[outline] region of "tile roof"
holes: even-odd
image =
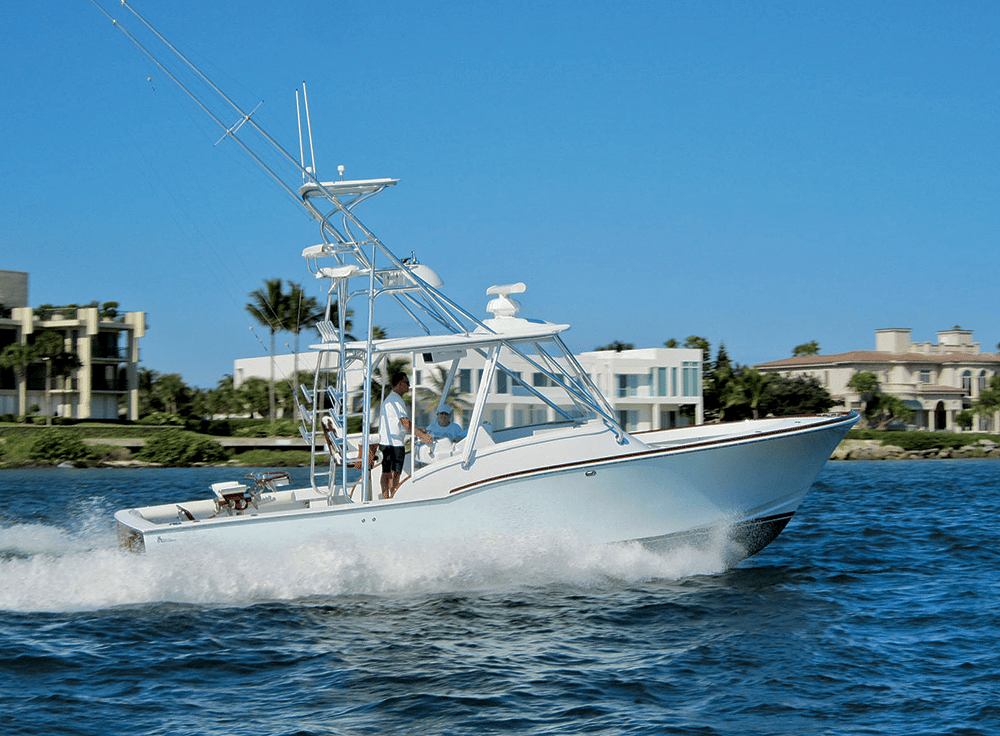
[[[905,353],[892,353],[880,351],[850,351],[843,353],[828,355],[816,355],[800,356],[756,364],[756,368],[804,368],[856,363],[884,364],[889,363],[959,364],[988,365],[1000,368],[1000,353],[986,353],[972,354],[958,352],[943,354]]]

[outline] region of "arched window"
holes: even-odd
[[[972,383],[972,374],[970,370],[965,370],[962,375],[962,386],[963,390],[967,393],[971,393]]]
[[[984,368],[980,373],[978,379],[978,389],[980,392],[984,391],[987,387],[987,372]]]

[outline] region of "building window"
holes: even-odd
[[[631,409],[627,410],[623,409],[617,412],[619,423],[626,431],[634,431],[638,428],[639,416],[638,410]]]
[[[650,375],[626,374],[616,374],[617,392],[617,397],[633,397],[641,395],[647,395],[649,391],[642,391],[641,389],[647,386],[650,379]]]
[[[678,367],[671,367],[671,387],[670,396],[678,396]]]
[[[656,369],[656,375],[657,395],[662,397],[668,395],[667,390],[667,367],[660,367]]]
[[[532,385],[537,388],[555,387],[559,385],[557,382],[544,373],[536,372],[532,376]],[[563,380],[563,374],[554,374],[556,379]]]
[[[460,369],[458,373],[459,392],[467,394],[472,392],[471,369]]]
[[[682,365],[683,375],[683,396],[698,396],[698,363],[691,361],[684,361]]]
[[[919,379],[920,383],[925,384],[931,384],[931,370],[921,370],[919,373]]]
[[[971,393],[972,383],[972,376],[971,371],[967,370],[962,373],[962,389],[967,393]]]
[[[987,389],[987,370],[982,370],[978,377],[978,390],[981,392]]]
[[[660,416],[660,429],[669,428],[677,427],[676,413],[670,410],[661,409]]]
[[[626,374],[616,374],[616,384],[617,386],[616,397],[625,397],[629,396],[629,376]]]
[[[494,431],[504,428],[506,423],[505,412],[503,409],[493,409],[490,413],[490,422]]]

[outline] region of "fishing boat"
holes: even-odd
[[[342,166],[339,179],[324,181],[317,176],[307,93],[303,87],[305,127],[298,101],[300,156],[292,158],[259,128],[252,115],[224,98],[240,115],[232,126],[213,114],[225,135],[249,150],[241,135],[253,130],[291,162],[302,183],[290,184],[269,167],[264,168],[318,221],[321,240],[300,252],[308,271],[325,294],[325,313],[317,328],[311,383],[296,386],[298,420],[311,454],[308,485],[292,488],[285,472],[252,474],[212,485],[204,497],[118,511],[115,516],[122,546],[149,552],[199,545],[288,548],[327,538],[354,536],[366,542],[512,537],[542,533],[571,535],[592,544],[639,543],[655,549],[722,544],[730,564],[755,553],[775,538],[792,517],[837,444],[859,417],[854,413],[768,419],[637,432],[625,431],[612,407],[561,338],[569,326],[521,316],[526,283],[498,284],[487,289],[485,315],[468,311],[449,298],[437,273],[412,254],[404,257],[391,250],[357,217],[358,206],[399,183],[393,178],[345,180]],[[464,371],[475,371],[477,389],[469,394],[465,437],[422,443],[412,422],[402,480],[383,495],[375,429],[391,363],[417,357],[443,369],[442,405]],[[531,423],[494,428],[486,409],[500,387],[514,387],[540,410],[531,412]],[[386,338],[380,326],[389,312],[391,324],[402,314],[412,329]],[[543,380],[521,381],[525,369]]]
[[[287,473],[265,473],[214,484],[208,498],[119,511],[116,516],[122,544],[133,549],[158,550],[184,544],[287,547],[326,537],[352,535],[373,541],[470,538],[485,535],[516,536],[539,532],[570,534],[595,544],[634,542],[657,548],[725,543],[730,562],[751,555],[773,540],[792,517],[835,447],[858,417],[852,413],[712,424],[630,433],[616,420],[615,412],[561,338],[569,326],[520,316],[525,283],[495,285],[487,290],[486,318],[479,318],[449,300],[436,273],[413,256],[399,258],[356,217],[355,206],[397,184],[395,179],[308,181],[297,190],[303,204],[319,222],[324,241],[301,251],[307,267],[326,292],[325,320],[318,323],[312,384],[298,386],[298,411],[303,438],[312,449],[309,486],[289,489]],[[425,445],[411,422],[406,470],[390,498],[383,498],[374,432],[385,367],[391,360],[415,356],[447,368],[441,396],[446,398],[465,365],[477,365],[478,390],[471,400],[466,436],[457,442],[441,439]],[[497,386],[515,385],[552,419],[528,425],[494,428],[484,413]],[[379,338],[378,317],[384,302],[411,317],[416,335]],[[540,388],[519,379],[525,366],[546,378]],[[348,333],[348,310],[361,318]]]

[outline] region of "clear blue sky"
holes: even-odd
[[[137,9],[245,108],[264,100],[257,119],[291,151],[297,151],[294,89],[308,83],[320,174],[332,179],[341,163],[351,178],[398,177],[401,183],[358,211],[362,218],[396,253],[414,252],[443,276],[447,294],[483,317],[488,285],[525,280],[524,315],[574,324],[566,339],[577,352],[620,339],[644,348],[695,334],[725,344],[734,361],[752,363],[788,357],[796,344],[816,339],[826,353],[873,348],[875,328],[911,326],[918,341],[959,323],[993,352],[1000,338],[1000,85],[1000,4],[993,2],[378,2],[133,2]],[[118,300],[124,309],[147,311],[150,328],[141,346],[145,366],[207,388],[232,369],[233,358],[266,354],[243,311],[249,292],[270,276],[304,280],[300,250],[320,240],[311,220],[228,141],[213,147],[220,133],[90,2],[4,2],[0,27],[0,268],[29,271],[31,304]],[[109,12],[136,26],[116,1],[102,0]]]

